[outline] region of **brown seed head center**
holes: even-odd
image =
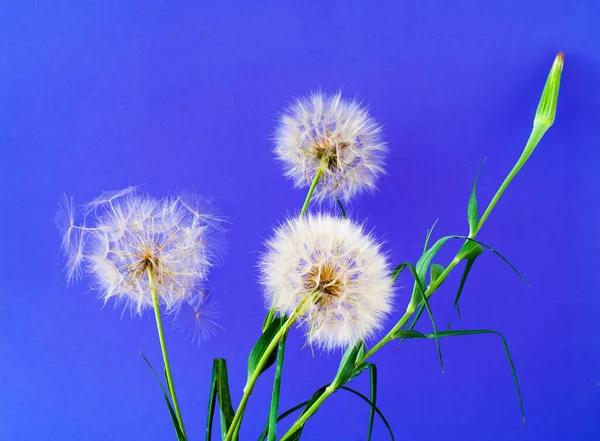
[[[320,305],[325,306],[339,298],[343,291],[344,287],[339,275],[338,270],[335,266],[329,263],[324,263],[318,266],[314,266],[308,273],[305,280],[305,288],[311,291],[318,292],[319,295],[316,301]]]

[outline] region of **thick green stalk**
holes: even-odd
[[[156,323],[163,359],[168,388],[173,404],[181,431],[187,439],[181,414],[175,391],[168,355],[164,335],[160,312],[156,281],[154,272],[150,268],[147,272],[148,280],[153,302],[153,307],[155,314]]]

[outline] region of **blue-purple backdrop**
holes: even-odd
[[[397,351],[390,345],[374,357],[380,368],[379,405],[391,420],[399,440],[600,440],[600,347],[597,331],[600,302],[597,287],[600,210],[598,204],[600,129],[600,4],[596,1],[428,1],[351,2],[47,1],[4,1],[0,10],[0,235],[0,440],[167,440],[175,438],[162,396],[137,351],[143,350],[157,366],[161,362],[152,315],[131,319],[119,309],[104,308],[84,282],[66,288],[53,216],[63,190],[83,203],[104,191],[139,183],[157,198],[178,188],[196,190],[214,201],[231,222],[225,263],[211,274],[211,287],[223,310],[220,334],[199,348],[169,329],[167,333],[176,383],[191,440],[203,439],[212,358],[228,359],[233,400],[239,400],[245,379],[247,353],[259,333],[265,310],[256,278],[256,260],[273,226],[299,209],[306,191],[294,190],[273,158],[271,140],[278,113],[292,98],[316,88],[360,97],[384,126],[390,149],[387,171],[375,196],[363,195],[348,207],[350,214],[374,229],[396,261],[418,259],[427,228],[439,217],[437,235],[466,232],[466,203],[477,166],[487,157],[478,188],[481,204],[487,203],[523,148],[548,70],[559,49],[566,54],[557,121],[491,216],[480,237],[511,259],[532,283],[528,288],[491,253],[478,260],[463,297],[461,322],[456,321],[451,305],[459,275],[452,276],[432,303],[439,322],[463,328],[494,328],[504,332],[511,347],[522,388],[528,425],[523,428],[511,372],[499,339],[490,335],[442,341],[447,371],[441,374],[433,341],[409,341]],[[282,409],[298,403],[333,377],[340,354],[312,354],[295,330],[288,344],[283,382]],[[307,426],[306,440],[365,440],[368,410],[363,402],[341,392],[332,398]],[[271,374],[259,381],[243,426],[243,439],[256,439],[263,427],[268,406]],[[398,311],[408,303],[410,279],[405,277],[397,301]],[[388,439],[381,422],[376,422],[375,440]],[[359,378],[354,386],[367,391],[367,378]],[[438,260],[441,264],[451,257],[449,249]]]

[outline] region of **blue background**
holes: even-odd
[[[137,352],[142,349],[157,366],[161,362],[152,315],[132,319],[118,309],[104,308],[84,282],[66,288],[53,216],[63,190],[83,204],[103,191],[138,183],[157,198],[178,188],[194,190],[213,199],[230,222],[226,260],[212,274],[211,287],[222,309],[220,334],[199,348],[169,329],[167,335],[179,395],[190,439],[202,440],[212,359],[219,356],[228,359],[233,400],[238,402],[245,379],[246,359],[265,315],[256,275],[256,261],[272,228],[287,215],[297,213],[306,190],[294,190],[273,157],[271,139],[279,112],[294,98],[316,88],[361,98],[383,125],[390,148],[387,170],[375,196],[361,196],[347,210],[384,240],[395,262],[418,259],[427,228],[439,217],[436,236],[466,232],[466,204],[474,175],[483,158],[487,158],[480,180],[480,204],[486,204],[523,149],[547,73],[558,50],[566,52],[557,121],[501,201],[479,237],[502,251],[530,279],[531,287],[524,285],[498,258],[486,254],[476,264],[463,296],[461,322],[450,308],[460,273],[454,274],[432,301],[439,322],[467,329],[487,327],[503,331],[509,341],[521,383],[528,425],[523,428],[511,373],[499,338],[490,335],[443,340],[446,372],[441,374],[433,341],[410,341],[396,351],[389,345],[374,357],[380,368],[379,404],[402,440],[600,440],[600,346],[597,334],[600,300],[597,290],[600,209],[598,203],[600,123],[600,3],[596,1],[404,1],[372,2],[54,1],[3,1],[0,10],[0,186],[0,440],[165,440],[175,438],[160,392]],[[334,375],[340,354],[312,354],[296,330],[289,339],[283,382],[282,409],[304,400]],[[342,392],[330,399],[306,427],[306,440],[365,440],[368,407]],[[259,381],[242,429],[243,439],[257,439],[268,410],[271,373]],[[397,301],[398,312],[408,303],[410,278],[403,278]],[[387,439],[384,427],[377,421],[375,440]],[[451,246],[437,259],[441,264],[451,259]],[[359,378],[354,386],[367,392],[367,378]]]

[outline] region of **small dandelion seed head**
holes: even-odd
[[[197,292],[197,293],[182,303],[174,318],[174,328],[184,335],[191,342],[199,345],[205,342],[218,333],[222,328],[217,321],[221,313],[220,305],[215,301],[214,296],[210,293]]]
[[[381,127],[356,100],[348,101],[341,98],[341,93],[331,96],[315,93],[308,97],[299,99],[282,115],[276,132],[274,153],[284,165],[286,176],[293,179],[296,187],[305,187],[310,185],[319,168],[323,171],[323,176],[314,193],[314,199],[320,201],[337,198],[346,201],[364,190],[375,191],[378,176],[384,172],[383,161],[387,148],[381,137]]]
[[[123,301],[136,313],[141,314],[145,308],[153,305],[148,273],[152,273],[156,282],[159,301],[168,312],[174,310],[184,302],[192,298],[201,286],[214,262],[215,253],[210,246],[211,236],[217,229],[218,219],[195,206],[193,210],[177,196],[160,199],[156,199],[136,193],[134,186],[121,191],[105,193],[95,200],[83,207],[85,215],[81,225],[74,224],[75,212],[72,203],[64,203],[60,211],[68,214],[69,223],[65,232],[63,221],[63,249],[67,262],[66,270],[68,281],[78,277],[84,270],[92,276],[94,288],[98,290],[105,303],[111,298]]]
[[[380,246],[370,234],[366,234],[361,226],[349,220],[322,214],[290,220],[275,230],[274,237],[267,242],[267,250],[260,263],[261,279],[264,289],[267,305],[282,314],[291,314],[303,301],[302,320],[307,329],[308,344],[327,349],[344,348],[369,337],[381,328],[384,318],[391,309],[393,290],[388,261],[380,250]]]

